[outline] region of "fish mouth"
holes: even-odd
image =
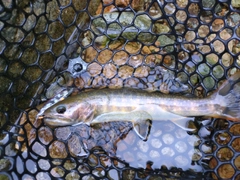
[[[44,124],[48,126],[54,127],[63,126],[68,126],[73,124],[72,120],[70,119],[65,118],[61,116],[60,117],[56,116],[58,117],[51,117],[45,116],[43,117],[44,121]]]

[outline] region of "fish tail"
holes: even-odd
[[[215,111],[213,117],[219,118],[223,118],[229,120],[236,121],[240,121],[240,72],[237,72],[222,84],[218,90],[212,95],[213,101],[214,99]]]

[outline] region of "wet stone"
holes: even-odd
[[[105,176],[105,172],[103,168],[99,167],[95,168],[92,172],[92,174],[98,177],[102,177]]]
[[[23,163],[23,160],[19,155],[16,159],[16,168],[18,173],[22,174],[24,171],[25,163]]]
[[[140,78],[147,77],[149,73],[150,69],[149,67],[145,66],[141,66],[137,68],[134,73],[134,76]]]
[[[125,167],[126,167],[126,165],[116,159],[114,159],[113,162],[114,166],[121,169]]]
[[[68,127],[61,127],[56,129],[55,130],[55,136],[59,139],[65,140],[70,136],[71,132],[70,128]]]
[[[162,82],[164,83],[161,83],[159,88],[160,92],[164,93],[165,94],[169,94],[169,88],[167,84],[168,83]]]
[[[68,146],[69,152],[70,152],[72,156],[77,156],[81,154],[82,153],[81,150],[82,149],[79,138],[77,137],[79,136],[74,135],[69,139],[68,140]]]
[[[111,63],[107,64],[104,66],[103,72],[103,74],[106,78],[110,78],[109,79],[114,77],[116,75],[117,71],[117,69],[115,65]]]
[[[119,88],[123,87],[123,80],[120,78],[114,77],[116,78],[111,79],[110,84],[107,86],[110,88],[114,88],[112,89]]]
[[[130,169],[126,169],[124,170],[123,171],[122,178],[126,180],[133,180],[135,177],[136,172],[134,170]]]
[[[98,158],[93,154],[91,154],[88,158],[88,164],[93,167],[97,166],[98,164]]]
[[[86,125],[79,125],[81,126],[77,126],[74,130],[75,132],[83,138],[88,139],[89,137],[89,127]]]
[[[127,62],[129,55],[124,51],[120,51],[116,53],[113,58],[113,62],[117,65],[123,65]]]
[[[221,145],[225,145],[231,140],[231,136],[226,132],[221,132],[223,133],[219,133],[215,135],[215,139],[218,144]]]
[[[83,174],[87,174],[90,173],[90,168],[86,165],[79,165],[78,169],[79,173]]]
[[[59,167],[54,167],[50,172],[52,176],[54,176],[56,178],[63,177],[65,173],[63,168]]]
[[[101,157],[100,155],[100,162],[102,166],[106,168],[106,167],[110,167],[112,163],[110,158],[107,156],[102,155]]]
[[[118,76],[119,76],[123,79],[125,79],[131,77],[133,73],[134,69],[132,67],[125,65],[123,66],[121,66],[118,71]]]
[[[11,166],[12,168],[12,163],[9,159],[5,158],[4,159],[0,159],[0,171],[6,171],[10,170]]]
[[[234,165],[236,166],[239,171],[240,167],[240,156],[237,156],[234,161]]]
[[[13,143],[11,143],[6,146],[5,147],[5,155],[8,156],[14,156],[18,153],[17,152],[14,148],[15,147],[15,143],[11,142]]]
[[[104,139],[105,135],[103,131],[102,131],[100,124],[93,124],[96,126],[91,126],[94,128],[91,128],[90,132],[90,136],[95,140],[97,140]],[[100,126],[100,127],[96,127],[99,126]]]
[[[38,131],[38,135],[39,139],[42,143],[46,145],[50,143],[53,139],[53,135],[51,130],[47,127],[41,127]]]
[[[95,76],[100,74],[102,70],[102,66],[95,62],[91,63],[88,67],[87,70],[90,74],[90,75],[94,77]]]
[[[124,86],[127,87],[137,87],[139,82],[139,79],[135,78],[130,78],[125,81],[124,82]]]
[[[84,80],[80,77],[78,77],[74,79],[74,84],[77,88],[82,89],[83,88],[85,84],[84,85]]]
[[[27,170],[31,173],[33,173],[37,172],[37,166],[35,162],[29,159],[29,160],[26,161],[26,166]]]
[[[157,77],[157,75],[155,74],[151,75],[150,75],[146,78],[149,80],[147,81],[151,83],[155,82],[155,81]],[[158,84],[158,86],[162,83],[157,84],[159,83],[154,83],[154,85],[156,88]],[[162,82],[160,80],[157,82]]]
[[[58,141],[54,141],[49,147],[49,153],[52,158],[65,158],[67,157],[67,153],[66,148],[63,142]]]
[[[36,179],[39,180],[50,180],[51,179],[48,173],[44,172],[39,172],[38,174],[37,172]],[[25,179],[24,177],[23,179]],[[28,179],[27,177],[26,179]],[[31,179],[30,177],[29,179]]]
[[[201,151],[205,153],[206,154],[212,153],[212,147],[206,144],[203,144],[201,147]]]
[[[234,136],[240,135],[240,124],[233,124],[235,125],[231,126],[230,130],[229,130],[231,134],[232,132],[232,135],[236,135]]]
[[[72,160],[66,160],[63,166],[66,170],[72,170],[76,168],[76,164],[74,160],[70,159]]]
[[[96,146],[96,141],[95,143],[94,139],[90,138],[92,139],[84,140],[83,138],[83,143],[88,147],[86,148],[90,149]]]
[[[240,142],[240,138],[237,138],[233,140],[231,144],[232,147],[235,151],[240,152],[240,145],[239,147]]]
[[[221,148],[217,153],[217,157],[222,161],[230,161],[228,160],[232,159],[233,155],[233,151],[231,149],[227,148]]]
[[[118,171],[114,169],[112,169],[108,171],[108,173],[107,177],[111,180],[119,180],[120,179]]]
[[[210,136],[211,135],[211,131],[206,128],[207,127],[202,127],[198,132],[199,136],[203,138],[206,138]]]
[[[45,157],[47,156],[47,152],[45,147],[38,142],[35,142],[32,147],[32,150],[37,154],[40,156]]]
[[[225,179],[231,179],[235,173],[235,171],[232,165],[230,164],[222,164],[224,165],[220,165],[220,167],[218,169],[218,173],[220,177],[220,178]]]
[[[0,93],[6,92],[9,87],[11,83],[11,82],[8,78],[1,76],[0,79],[1,86],[0,89]]]
[[[137,42],[129,42],[125,45],[125,49],[128,53],[133,54],[135,54],[139,52],[141,48],[141,44]]]
[[[88,47],[84,52],[83,50],[84,55],[83,60],[84,58],[85,62],[89,63],[93,61],[95,59],[97,55],[97,51],[92,47]]]
[[[50,169],[51,166],[49,162],[47,161],[49,160],[42,159],[41,158],[38,162],[39,167],[43,170],[47,170],[46,171]]]
[[[94,77],[94,78],[92,82],[92,86],[93,88],[100,87],[102,88],[106,86],[106,78],[102,76],[98,76]]]
[[[106,49],[102,51],[101,51],[98,56],[97,59],[99,63],[104,64],[106,63],[111,59],[112,55],[112,51],[111,51],[107,49]]]
[[[66,180],[80,179],[80,177],[78,173],[74,171],[69,173],[66,175]]]
[[[136,67],[137,67],[142,64],[143,60],[143,56],[141,55],[137,55],[135,56],[131,56],[128,63],[129,63],[129,65],[135,68]]]
[[[95,180],[95,178],[91,175],[85,175],[87,176],[83,176],[82,180]]]

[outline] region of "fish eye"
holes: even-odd
[[[62,114],[66,111],[66,107],[64,106],[58,106],[56,110],[58,112],[56,113]]]

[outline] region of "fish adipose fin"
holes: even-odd
[[[145,111],[133,111],[129,112],[115,112],[105,113],[100,115],[93,119],[92,123],[112,122],[115,121],[132,121],[133,123],[133,128],[139,137],[145,141],[147,140],[151,127],[151,123],[152,117]]]
[[[223,118],[234,121],[240,121],[240,72],[237,72],[222,84],[220,87],[211,97],[216,108],[215,109],[215,114],[211,115],[214,117],[219,118]]]

